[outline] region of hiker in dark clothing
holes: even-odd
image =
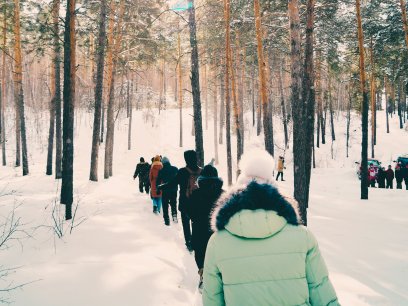
[[[405,166],[404,168],[402,165],[401,169],[402,167],[402,175],[405,183],[406,189],[407,191],[408,189],[408,162]]]
[[[202,277],[204,264],[205,254],[208,242],[213,232],[211,229],[210,220],[212,211],[216,203],[223,191],[222,189],[223,183],[222,179],[218,177],[217,169],[211,165],[206,165],[201,172],[201,174],[198,179],[198,189],[194,190],[187,206],[187,210],[192,222],[192,247],[194,250],[196,263],[199,270],[198,272],[200,276],[200,281],[199,288],[202,284]]]
[[[168,184],[164,184],[161,188],[170,188],[174,186],[180,186],[179,193],[179,204],[178,208],[180,212],[181,216],[185,241],[186,246],[189,251],[192,251],[191,238],[191,229],[190,218],[186,210],[187,204],[191,196],[193,191],[198,188],[196,182],[200,174],[202,169],[197,165],[197,153],[193,150],[189,150],[184,152],[184,158],[186,163],[186,167],[180,168],[174,180]]]
[[[396,186],[397,189],[402,189],[403,175],[403,170],[401,168],[401,163],[398,163],[395,168],[395,172]]]
[[[162,195],[163,215],[165,225],[170,225],[169,210],[169,204],[171,208],[173,222],[178,223],[177,214],[177,186],[171,186],[171,187],[163,189]],[[160,183],[159,188],[163,185],[161,184],[167,184],[172,181],[176,177],[179,169],[171,165],[170,161],[167,157],[163,157],[162,160],[163,167],[160,171],[158,175],[157,181]]]
[[[390,164],[388,167],[388,170],[386,172],[386,181],[387,183],[386,188],[388,189],[390,189],[388,188],[393,189],[393,181],[395,176],[394,175],[394,170],[393,172],[392,168]]]
[[[137,164],[134,174],[133,178],[135,179],[139,176],[139,189],[142,194],[143,192],[143,188],[147,194],[149,194],[150,184],[149,180],[150,164],[146,163],[143,157],[140,158],[140,163]]]
[[[385,188],[386,172],[384,168],[382,167],[380,167],[378,171],[377,181],[378,183],[378,187],[381,188]]]

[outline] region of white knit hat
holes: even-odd
[[[246,184],[253,179],[264,182],[272,183],[273,179],[273,172],[275,168],[275,163],[274,159],[267,151],[257,148],[246,152],[242,157],[239,166],[241,172],[239,177],[237,181],[238,184]]]

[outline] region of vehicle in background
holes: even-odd
[[[406,155],[402,155],[397,158],[397,160],[393,161],[398,164],[399,163],[401,163],[402,168],[405,168],[408,163],[408,154],[404,154]]]
[[[373,167],[374,166],[376,173],[376,175],[378,175],[378,171],[381,166],[381,162],[376,159],[368,158],[368,169],[372,163]],[[356,162],[357,166],[358,164],[357,173],[358,177],[361,181],[361,162]]]

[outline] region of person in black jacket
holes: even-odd
[[[177,186],[169,186],[168,188],[164,188],[162,194],[163,216],[165,225],[170,226],[169,209],[170,204],[172,216],[173,222],[178,223],[177,214]],[[162,160],[163,167],[160,171],[158,175],[157,181],[161,184],[167,184],[172,181],[176,177],[178,172],[178,168],[171,165],[170,161],[167,157],[163,157]]]
[[[379,167],[377,179],[379,189],[380,188],[385,188],[386,172],[384,168],[385,167]]]
[[[218,177],[217,169],[211,165],[206,165],[203,169],[198,179],[198,189],[194,190],[190,199],[187,205],[187,210],[192,222],[192,247],[194,251],[196,263],[199,270],[200,280],[199,286],[201,289],[202,283],[202,276],[204,264],[205,254],[208,242],[213,232],[212,232],[210,223],[211,213],[223,191],[222,189],[223,183],[222,179]]]
[[[401,167],[401,163],[398,163],[395,168],[395,172],[396,186],[397,189],[402,189],[402,183],[404,178],[403,169]]]
[[[407,191],[408,189],[408,162],[405,166],[404,168],[402,165],[402,175],[405,183],[406,189]]]
[[[167,184],[160,185],[160,188],[165,189],[179,186],[179,202],[178,209],[180,212],[181,216],[186,247],[190,252],[192,251],[191,238],[191,221],[186,209],[189,200],[191,196],[193,191],[198,188],[196,182],[200,174],[202,169],[198,166],[197,161],[197,153],[193,150],[189,150],[184,152],[184,158],[186,163],[186,167],[180,168],[177,173],[177,175],[172,181]]]
[[[133,178],[135,179],[139,176],[139,189],[142,194],[143,192],[143,188],[147,194],[149,194],[150,186],[149,178],[150,166],[148,163],[147,164],[142,156],[140,159],[140,163],[137,164],[134,174]]]
[[[390,166],[389,164],[388,169],[386,172],[386,184],[387,182],[386,187],[388,189],[393,189],[393,181],[395,177],[394,172],[392,169],[391,164]]]

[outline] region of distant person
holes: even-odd
[[[222,189],[223,183],[222,179],[218,176],[218,172],[216,168],[209,164],[204,167],[198,179],[198,189],[194,190],[188,203],[187,210],[192,222],[192,247],[194,251],[196,264],[198,269],[198,273],[200,277],[199,288],[202,289],[202,282],[205,254],[208,242],[213,232],[211,229],[210,221],[211,215],[216,203],[223,191]]]
[[[385,183],[386,177],[386,172],[384,167],[379,167],[377,178],[378,186],[380,188],[384,188],[386,187]]]
[[[403,173],[403,177],[405,184],[406,190],[408,190],[408,162],[405,166],[405,167],[402,168]]]
[[[159,172],[163,167],[160,156],[159,155],[155,157],[150,170],[150,174],[149,176],[151,188],[151,196],[153,203],[153,213],[158,214],[160,213],[162,204],[162,192],[157,189],[158,182],[157,177],[158,179]]]
[[[212,224],[215,232],[209,240],[205,257],[203,286],[203,306],[242,305],[303,305],[336,306],[340,305],[333,287],[328,276],[328,271],[314,236],[306,227],[299,225],[293,201],[283,196],[272,183],[274,166],[273,158],[265,151],[255,151],[243,156],[240,166],[241,174],[235,187],[220,199],[212,216]]]
[[[133,178],[135,179],[139,176],[139,190],[142,194],[144,189],[147,194],[149,194],[150,185],[149,178],[150,167],[149,163],[146,163],[143,157],[141,157],[139,162],[136,167]]]
[[[393,181],[395,176],[394,175],[394,170],[393,172],[392,168],[390,164],[388,167],[388,170],[386,172],[386,184],[387,182],[386,188],[389,189],[393,189]]]
[[[279,157],[278,164],[277,168],[278,172],[276,179],[277,182],[280,176],[281,177],[281,181],[284,181],[283,174],[283,170],[286,169],[284,165],[285,162],[284,157],[280,156]]]
[[[368,171],[369,186],[375,188],[375,184],[377,176],[375,168],[373,164],[370,164]]]
[[[395,168],[395,172],[396,186],[397,189],[402,189],[402,183],[404,179],[404,172],[402,168],[401,170],[401,163],[398,163]]]
[[[163,216],[165,225],[170,226],[169,207],[170,205],[171,209],[171,213],[173,222],[176,223],[178,222],[177,215],[177,186],[173,186],[171,187],[162,189],[162,198]],[[174,180],[177,175],[178,169],[177,167],[171,165],[170,161],[167,157],[163,157],[162,160],[163,168],[159,172],[157,181],[161,184],[167,184],[173,180]]]
[[[197,161],[197,153],[193,150],[189,150],[184,152],[184,158],[186,163],[186,167],[180,168],[175,179],[170,183],[162,188],[168,188],[174,186],[180,186],[179,195],[179,206],[178,208],[180,212],[182,221],[185,244],[187,248],[190,252],[193,251],[191,241],[191,221],[187,211],[187,206],[191,196],[194,190],[198,188],[197,180],[200,175],[202,169],[198,166]]]

